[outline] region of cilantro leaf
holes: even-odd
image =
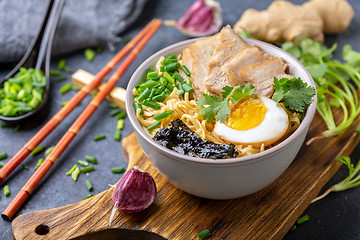
[[[197,102],[196,102],[198,106],[205,106],[205,108],[200,109],[199,112],[208,123],[214,122],[214,118],[217,121],[223,122],[227,120],[228,116],[231,112],[229,105],[230,101],[235,105],[242,99],[251,95],[255,92],[255,87],[249,83],[245,85],[240,85],[233,87],[226,86],[222,88],[223,92],[221,93],[222,97],[209,95],[204,93],[202,98],[198,98]]]
[[[307,85],[307,83],[302,82],[301,78],[290,78],[292,79],[285,78],[277,79],[275,76],[273,86],[275,91],[272,97],[273,100],[279,103],[282,99],[286,106],[287,106],[292,110],[299,112],[304,112],[306,106],[307,106],[313,102],[312,96],[315,94],[315,89],[312,87]]]

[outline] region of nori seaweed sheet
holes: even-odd
[[[234,144],[229,143],[223,144],[217,144],[207,140],[203,140],[182,121],[179,119],[173,121],[169,124],[169,128],[161,128],[156,134],[153,139],[160,144],[172,150],[185,155],[202,158],[219,159],[232,158],[236,157],[238,153],[235,148]]]

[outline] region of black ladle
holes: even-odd
[[[40,28],[34,38],[22,59],[19,62],[5,77],[0,83],[0,88],[3,88],[4,84],[8,79],[12,77],[18,72],[21,67],[30,68],[41,69],[45,73],[46,81],[46,85],[42,101],[36,108],[29,112],[19,116],[11,117],[6,117],[0,114],[0,119],[9,122],[18,122],[23,121],[32,117],[38,113],[46,104],[49,97],[50,81],[50,64],[52,44],[54,39],[55,30],[63,8],[66,0],[50,0]]]

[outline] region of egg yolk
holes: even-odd
[[[238,102],[232,109],[227,121],[225,121],[225,125],[235,130],[247,130],[257,126],[264,120],[265,114],[267,110],[266,106],[260,98],[247,98]]]

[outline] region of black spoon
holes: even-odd
[[[36,108],[31,111],[19,116],[11,117],[7,117],[0,114],[0,119],[7,122],[18,122],[23,121],[32,117],[38,113],[46,104],[49,97],[50,81],[50,62],[52,45],[54,38],[55,30],[63,8],[66,0],[50,0],[40,28],[34,38],[22,59],[19,62],[5,77],[0,83],[0,88],[3,88],[5,82],[10,78],[14,76],[18,72],[21,67],[30,68],[41,69],[45,73],[46,81],[46,85],[42,101]]]

